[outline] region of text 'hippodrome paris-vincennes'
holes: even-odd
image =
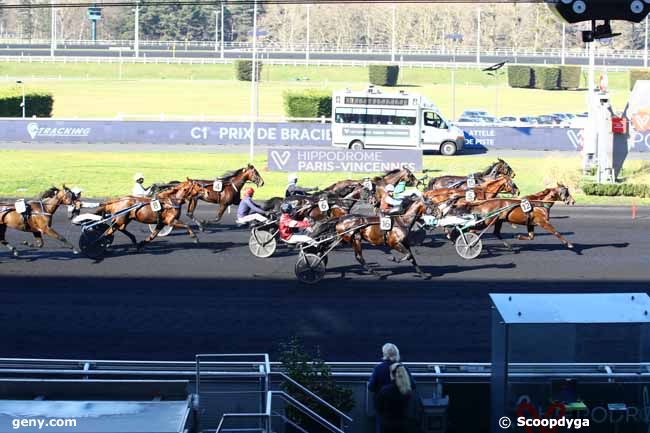
[[[392,160],[386,160],[386,153],[378,151],[376,152],[367,151],[363,152],[358,152],[327,150],[306,150],[297,152],[297,171],[304,171],[352,172],[383,172],[406,167],[414,171],[417,169],[416,164],[411,161],[402,161],[389,158]],[[392,157],[399,155],[395,153],[387,153]]]

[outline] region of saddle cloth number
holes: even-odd
[[[474,176],[469,176],[467,179],[467,186],[471,188],[476,186],[476,180]]]
[[[476,198],[476,194],[474,190],[471,189],[466,192],[466,200],[469,201],[475,201]]]
[[[329,204],[327,200],[323,199],[318,202],[318,206],[321,211],[324,212],[328,211],[330,209]]]
[[[215,192],[221,192],[223,189],[223,182],[220,180],[215,180],[213,184],[213,188]]]
[[[15,202],[15,208],[17,213],[25,213],[27,209],[25,200],[24,199],[20,199]]]
[[[532,211],[533,207],[529,200],[525,199],[524,198],[521,202],[520,206],[523,212],[524,211],[525,213],[529,213]]]
[[[392,219],[389,217],[381,217],[380,220],[380,229],[386,231],[391,230],[392,226]]]
[[[162,208],[162,206],[159,200],[154,200],[150,202],[151,209],[155,212],[159,212]]]
[[[363,187],[367,190],[372,191],[373,189],[373,185],[371,181],[369,180],[367,180],[363,182]]]

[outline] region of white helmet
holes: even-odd
[[[134,174],[133,179],[134,181],[138,181],[140,179],[144,179],[144,175],[141,173],[139,172]]]
[[[288,182],[294,182],[298,180],[298,175],[295,173],[290,173],[288,176]]]
[[[71,192],[77,196],[83,192],[83,189],[82,189],[78,187],[75,187],[71,189]]]
[[[389,184],[384,188],[387,193],[396,191],[395,190],[395,186],[391,184]]]

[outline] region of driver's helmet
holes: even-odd
[[[293,210],[293,206],[289,203],[283,203],[280,208],[283,213],[291,214]]]
[[[255,191],[254,189],[249,187],[244,192],[245,196],[251,197],[253,196]]]
[[[396,194],[398,194],[403,193],[406,189],[406,181],[400,181],[394,189]]]
[[[387,193],[394,193],[395,191],[395,186],[391,184],[390,184],[385,187],[386,194]]]
[[[138,172],[133,175],[133,180],[136,182],[141,179],[144,179],[144,175],[142,173]]]
[[[288,183],[297,182],[298,178],[298,175],[296,173],[292,173],[288,175]]]

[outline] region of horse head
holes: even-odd
[[[252,164],[248,164],[246,168],[244,169],[243,173],[245,179],[252,182],[256,184],[257,187],[261,187],[264,185],[264,181],[260,174],[257,170]]]
[[[82,206],[81,197],[81,193],[76,193],[63,184],[62,189],[57,191],[55,196],[61,204],[68,206],[73,206],[72,211],[68,213],[69,220],[80,214],[80,211]]]
[[[515,177],[515,174],[513,170],[509,165],[507,162],[502,159],[499,158],[497,162],[494,167],[493,171],[495,171],[497,175],[501,175],[506,176],[513,178]]]
[[[568,188],[565,185],[558,183],[556,188],[555,190],[559,199],[563,201],[566,205],[571,205],[569,206],[575,205],[575,201],[574,199],[571,195]]]
[[[506,179],[504,185],[504,191],[508,193],[513,195],[518,196],[520,195],[520,191],[516,184],[514,182],[511,177],[505,175],[504,179]]]

